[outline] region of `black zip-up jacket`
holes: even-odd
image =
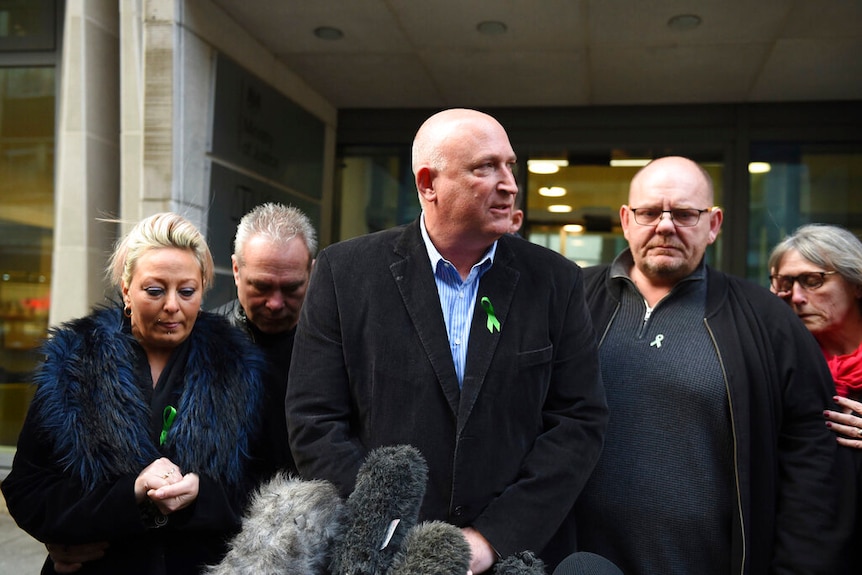
[[[845,459],[839,457],[835,435],[824,426],[823,411],[833,406],[834,384],[816,340],[786,304],[763,287],[707,267],[707,297],[704,323],[712,340],[724,374],[734,439],[736,499],[733,544],[733,572],[746,575],[801,573],[831,575],[848,572],[842,562],[853,520],[844,515],[856,506],[838,500],[854,479]],[[600,347],[619,307],[622,281],[611,279],[608,264],[585,269],[585,293]]]

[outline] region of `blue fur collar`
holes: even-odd
[[[50,439],[62,467],[88,485],[124,474],[135,474],[161,455],[149,435],[149,409],[134,379],[135,341],[123,328],[124,320],[121,309],[99,309],[89,316],[58,326],[43,347],[45,361],[34,374],[37,390],[31,408],[37,422]],[[261,411],[263,358],[241,331],[229,326],[221,317],[201,311],[189,340],[189,352],[184,375],[185,385],[178,408],[178,413],[165,447],[175,453],[176,463],[186,472],[197,472],[236,486],[242,483],[252,437],[257,431]]]

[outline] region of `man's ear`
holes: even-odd
[[[233,274],[236,286],[239,286],[240,283],[239,268],[237,257],[235,254],[231,256]]]
[[[434,178],[434,174],[430,167],[424,166],[418,169],[415,176],[417,190],[420,196],[426,201],[433,201],[436,197],[436,192],[433,186]]]
[[[620,222],[623,232],[625,238],[628,239],[627,233],[629,228],[630,222],[629,218],[632,217],[632,213],[628,205],[622,204],[619,211]]]
[[[720,207],[714,206],[708,214],[710,218],[710,225],[709,244],[712,244],[718,236],[723,220],[723,212]]]

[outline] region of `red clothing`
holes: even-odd
[[[862,393],[862,344],[851,354],[830,356],[824,352],[827,362],[835,383],[836,391],[839,396],[845,397],[858,398]]]

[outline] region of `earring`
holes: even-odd
[[[130,318],[132,315],[132,311],[130,307],[129,306],[125,306],[123,309],[123,313],[126,318]]]

